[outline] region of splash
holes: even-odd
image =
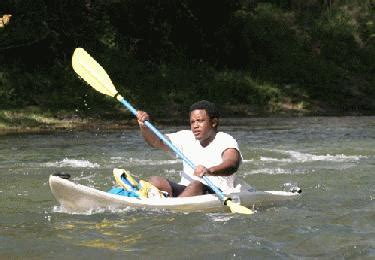
[[[90,162],[91,161],[86,160],[82,160],[70,159],[66,158],[62,160],[62,161],[50,163],[46,163],[45,166],[50,167],[59,167],[57,168],[63,167],[82,168],[99,168],[100,166],[99,164]]]
[[[136,210],[130,207],[129,207],[121,209],[111,209],[110,207],[108,208],[101,208],[91,209],[83,211],[71,211],[60,205],[56,206],[56,205],[52,207],[52,212],[57,213],[61,213],[73,215],[91,215],[100,214],[105,212],[118,213],[131,212]]]
[[[236,217],[236,215],[235,214],[227,213],[207,213],[208,218],[213,222],[227,222]]]
[[[115,157],[111,157],[111,159],[112,163],[125,162],[128,164],[126,165],[169,165],[174,164],[181,163],[181,160],[176,159],[172,160],[158,160],[144,159],[140,159],[129,157],[131,158]]]

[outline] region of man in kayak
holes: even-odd
[[[203,100],[195,103],[190,107],[190,130],[183,130],[166,135],[175,146],[181,150],[183,154],[193,162],[196,167],[194,170],[185,162],[183,164],[183,170],[181,173],[181,179],[179,183],[173,182],[163,177],[157,176],[152,176],[149,181],[160,190],[168,192],[169,196],[178,197],[184,197],[200,195],[208,193],[214,193],[205,183],[202,177],[207,176],[212,182],[217,187],[225,193],[234,188],[234,174],[238,169],[242,159],[237,142],[233,137],[226,133],[222,132],[218,132],[219,120],[219,113],[215,105],[208,101]],[[141,132],[146,142],[152,147],[170,151],[170,148],[166,145],[153,133],[147,128],[144,122],[149,119],[149,115],[143,111],[137,111],[137,117]]]

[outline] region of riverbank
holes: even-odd
[[[80,113],[76,111],[45,111],[37,107],[30,107],[25,109],[16,109],[0,110],[0,134],[19,133],[34,133],[69,130],[111,130],[128,129],[137,127],[137,123],[134,117],[126,111],[115,111],[111,113],[107,112],[99,112],[95,114],[89,113]],[[302,117],[302,116],[311,117],[320,116],[318,117],[333,116],[337,117],[350,116],[367,116],[372,114],[366,113],[348,113],[344,114],[334,113],[314,113],[296,110],[285,110],[278,113],[263,113],[247,115],[235,113],[223,118],[221,123],[222,125],[247,124],[247,122],[251,125],[251,118],[259,118]],[[156,125],[180,125],[187,124],[187,120],[183,120],[182,116],[167,117],[157,116]]]
[[[192,103],[200,99],[207,99],[219,105],[224,117],[368,115],[375,114],[374,72],[375,68],[374,29],[372,8],[368,1],[341,1],[328,4],[324,1],[309,1],[299,4],[290,4],[295,1],[264,3],[273,1],[232,2],[228,1],[215,2],[215,9],[220,10],[215,19],[211,6],[205,2],[194,4],[189,1],[183,1],[177,5],[166,2],[139,3],[129,6],[128,1],[110,1],[105,4],[93,4],[89,7],[81,4],[56,6],[42,1],[31,10],[29,5],[20,0],[18,5],[8,5],[8,13],[13,15],[7,26],[1,29],[0,60],[0,105],[1,109],[26,108],[26,112],[6,111],[0,120],[1,128],[20,130],[39,128],[45,129],[60,129],[85,127],[98,124],[113,128],[111,120],[115,123],[133,118],[125,113],[125,118],[120,114],[121,104],[93,90],[79,78],[72,68],[71,57],[77,47],[83,47],[107,72],[118,92],[138,108],[148,111],[159,122],[163,117],[170,122],[186,118],[186,111]],[[102,117],[102,111],[118,112],[114,118]],[[28,106],[41,106],[40,112],[28,112]],[[33,14],[20,19],[19,13]],[[145,19],[134,19],[140,12]],[[72,111],[61,116],[63,109]],[[45,109],[58,112],[45,113]],[[65,21],[64,26],[58,21]]]
[[[47,132],[52,131],[66,130],[103,129],[111,130],[128,128],[136,125],[135,120],[125,116],[115,115],[108,116],[103,114],[98,116],[82,115],[72,111],[61,111],[57,112],[43,111],[38,108],[31,108],[27,109],[0,110],[0,134],[15,133]]]

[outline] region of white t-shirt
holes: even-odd
[[[175,133],[167,134],[167,136],[174,145],[181,150],[181,151],[187,158],[193,162],[195,166],[202,165],[208,168],[221,164],[223,162],[222,155],[226,149],[233,148],[240,152],[236,140],[229,134],[222,132],[218,132],[213,140],[205,147],[201,146],[200,142],[195,137],[191,130],[182,130]],[[234,182],[235,176],[233,174],[229,176],[207,176],[215,186],[219,188],[225,193],[230,192],[234,187]],[[194,170],[185,162],[183,162],[183,172],[180,173],[181,177],[181,180],[179,184],[187,186],[193,180],[198,180],[205,184],[204,180],[194,175]],[[241,152],[240,154],[242,159]]]

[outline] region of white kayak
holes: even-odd
[[[223,211],[229,211],[228,207],[221,202],[215,194],[210,194],[191,197],[153,198],[142,199],[133,197],[129,197],[113,194],[67,180],[60,177],[51,175],[49,179],[49,183],[52,193],[60,205],[63,212],[72,213],[88,213],[98,211],[110,211],[131,208],[158,209],[165,209],[175,211],[189,212],[206,211],[212,212]],[[285,191],[256,191],[248,185],[242,183],[239,192],[228,195],[235,201],[239,198],[241,205],[251,208],[257,207],[271,206],[284,201],[296,198],[299,196],[300,191],[299,187],[295,192]]]

